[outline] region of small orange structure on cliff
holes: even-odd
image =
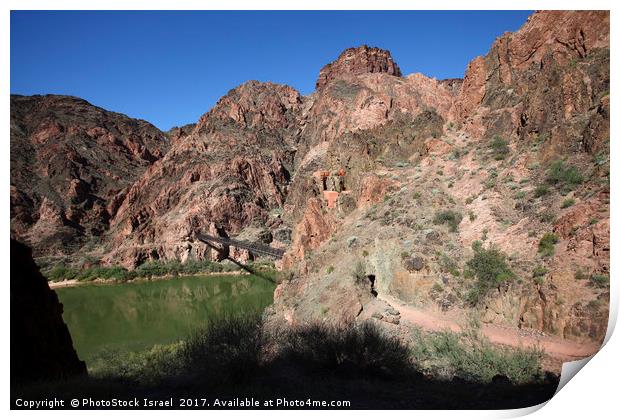
[[[339,193],[335,191],[323,191],[324,198],[327,202],[327,207],[331,209],[332,208],[334,208],[339,195]]]
[[[315,171],[313,175],[323,194],[323,198],[327,201],[327,207],[331,209],[334,208],[339,195],[344,189],[344,182],[343,178],[346,173],[344,169],[340,169],[333,173],[323,170]]]

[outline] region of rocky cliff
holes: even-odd
[[[63,379],[72,376],[86,374],[85,362],[80,361],[73,347],[72,340],[67,327],[62,318],[63,308],[54,291],[50,290],[47,280],[42,276],[32,258],[30,248],[16,241],[11,238],[10,309],[10,319],[11,383],[22,383],[39,380],[50,380]]]
[[[317,90],[321,88],[334,79],[346,78],[353,76],[370,73],[383,73],[399,77],[402,75],[398,66],[392,58],[390,52],[379,48],[364,46],[356,48],[348,48],[339,56],[337,60],[327,65],[321,69],[316,85]]]
[[[78,98],[54,95],[24,97],[11,95],[11,135],[10,139],[11,161],[11,235],[33,246],[36,257],[71,254],[84,246],[95,248],[100,245],[102,235],[107,231],[126,189],[154,162],[163,156],[168,148],[168,141],[160,131],[148,122],[129,118],[123,115],[106,111]]]
[[[399,77],[389,73],[331,73],[333,68],[365,68],[349,64],[350,51],[337,60],[348,64],[326,67],[318,79],[319,90],[307,101],[316,109],[338,110],[331,126],[329,112],[316,112],[303,127],[305,153],[297,155],[298,164],[285,207],[294,227],[292,246],[284,261],[291,277],[277,288],[273,317],[295,325],[309,320],[380,319],[387,328],[403,328],[393,306],[422,308],[428,323],[440,325],[440,319],[476,319],[514,331],[514,337],[503,342],[521,342],[525,330],[582,343],[601,342],[606,332],[609,293],[609,14],[605,12],[535,12],[521,30],[499,37],[487,55],[471,61],[464,80],[436,81],[418,75]],[[516,280],[501,282],[478,297],[480,284],[473,269],[476,242],[505,256]],[[331,209],[321,194],[324,190],[338,190],[336,205]]]

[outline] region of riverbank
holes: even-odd
[[[130,280],[122,281],[115,279],[96,278],[96,279],[86,281],[82,281],[75,279],[67,279],[54,282],[50,281],[49,284],[50,289],[54,289],[86,285],[101,284],[127,284],[154,281],[170,280],[170,279],[182,277],[193,277],[198,276],[205,277],[228,276],[235,276],[252,275],[245,270],[239,270],[237,271],[215,272],[180,273],[156,276],[140,277],[136,277]]]

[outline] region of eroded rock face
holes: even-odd
[[[454,104],[452,114],[465,130],[476,136],[517,135],[526,142],[545,140],[550,155],[578,151],[600,150],[610,128],[602,122],[608,110],[609,72],[609,13],[604,11],[573,12],[569,11],[546,11],[534,13],[519,31],[505,34],[497,39],[485,57],[478,57],[469,64],[460,93]]]
[[[282,207],[286,196],[294,152],[292,139],[296,129],[301,98],[298,92],[287,86],[268,83],[249,82],[229,92],[209,113],[203,116],[191,133],[174,141],[165,157],[149,168],[139,180],[129,188],[110,223],[113,242],[119,244],[104,259],[110,262],[121,261],[126,267],[133,267],[147,260],[156,259],[203,258],[210,254],[204,245],[191,239],[194,233],[207,230],[214,223],[227,234],[234,235],[251,226],[266,226],[273,230],[280,226],[279,218],[270,217],[270,211]]]
[[[69,331],[62,318],[63,307],[34,262],[29,248],[11,238],[10,311],[11,383],[22,383],[40,380],[50,380],[63,379],[73,376],[86,374],[86,364],[80,361],[74,349]]]
[[[329,78],[330,66],[318,81],[319,89],[305,101],[302,110],[302,129],[295,159],[295,173],[285,205],[284,220],[296,227],[293,237],[308,239],[287,256],[288,266],[299,269],[292,280],[279,286],[275,298],[275,315],[292,324],[312,319],[340,320],[353,316],[361,306],[360,319],[374,315],[364,311],[372,293],[360,286],[358,278],[373,278],[377,299],[387,295],[416,306],[442,311],[456,317],[473,311],[482,321],[514,328],[531,328],[576,342],[600,342],[605,334],[609,290],[592,282],[590,275],[606,276],[609,272],[609,207],[606,158],[609,147],[609,15],[605,12],[540,12],[533,15],[520,31],[499,37],[486,57],[478,57],[471,62],[464,80],[435,81],[418,74],[399,78],[382,72],[353,74],[343,71]],[[474,306],[464,298],[474,285],[464,275],[474,240],[496,245],[506,254],[520,281],[494,289]],[[533,196],[536,187],[547,182],[547,161],[564,159],[584,174],[584,180],[567,198],[554,189],[542,198]],[[341,196],[345,191],[355,204],[345,212],[321,202],[322,187],[314,181],[313,173],[344,173],[337,190]],[[456,209],[464,216],[455,232],[434,223],[437,209]],[[541,256],[537,244],[546,231],[560,235],[553,256]],[[490,143],[495,134],[506,140],[506,157],[492,157]],[[540,266],[546,274],[534,278],[532,270]],[[577,197],[572,207],[561,204],[570,197]],[[313,212],[304,212],[310,199]],[[350,300],[341,299],[339,294],[347,294]]]
[[[368,73],[385,73],[389,75],[400,77],[402,75],[398,66],[393,60],[389,51],[378,48],[370,47],[365,45],[355,48],[349,48],[342,52],[336,61],[326,65],[321,69],[319,77],[316,83],[316,88],[319,89],[326,85],[329,81],[343,77]]]
[[[162,157],[168,148],[168,142],[159,130],[145,121],[128,118],[124,115],[106,111],[78,98],[54,95],[24,97],[11,95],[11,233],[17,238],[28,242],[39,256],[74,251],[90,239],[99,238],[109,228],[109,220],[116,214],[115,197],[130,185],[154,162]]]

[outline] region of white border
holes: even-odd
[[[0,104],[2,109],[0,126],[4,127],[1,144],[3,160],[1,174],[3,184],[7,190],[2,196],[1,221],[6,231],[0,254],[4,275],[3,335],[5,344],[1,348],[1,359],[4,364],[2,388],[2,403],[5,410],[9,410],[9,348],[7,344],[9,335],[9,200],[8,187],[10,182],[9,161],[9,111],[10,73],[9,62],[10,10],[44,9],[67,10],[103,10],[107,9],[128,10],[152,9],[159,10],[195,10],[202,9],[225,10],[243,9],[330,10],[362,9],[367,10],[390,9],[444,10],[581,9],[611,9],[612,46],[617,35],[616,2],[596,0],[582,2],[570,0],[558,1],[525,1],[437,0],[430,2],[416,2],[400,0],[355,0],[341,1],[327,0],[301,1],[265,0],[258,2],[231,0],[223,3],[176,0],[172,2],[161,0],[142,1],[136,0],[91,0],[87,2],[74,0],[51,1],[35,0],[4,0],[2,4],[3,11],[0,23],[0,42],[3,60],[0,69],[0,91],[5,96]],[[611,337],[603,349],[588,363],[588,367],[578,374],[577,379],[570,381],[544,408],[534,412],[533,417],[575,418],[594,417],[607,418],[617,415],[617,390],[613,385],[619,372],[618,365],[619,346],[617,337]],[[380,414],[373,411],[327,412],[300,411],[293,414],[285,411],[243,412],[186,411],[178,414],[184,417],[199,418],[209,417],[230,418],[239,415],[262,419],[285,418],[292,416],[303,418],[312,418],[316,416],[335,418],[343,415],[375,419],[377,415],[399,418],[501,418],[521,416],[533,412],[534,408],[517,410],[483,411],[392,411]],[[620,255],[612,244],[611,251],[612,273],[612,299],[608,340],[614,327],[618,309],[618,288],[616,284],[614,264]],[[143,416],[156,419],[169,417],[172,413],[164,411],[118,412],[92,411],[87,414],[96,417],[107,417],[111,415],[125,417]],[[14,412],[9,414],[17,418],[31,417],[60,418],[81,418],[85,412],[70,411],[62,412]],[[617,175],[614,167],[612,171],[611,190],[612,220],[617,213]],[[614,91],[611,95],[612,133],[618,110]],[[615,86],[616,54],[611,52],[612,86]],[[618,141],[611,140],[612,162],[618,157]],[[615,245],[618,230],[612,221],[611,241]],[[412,39],[412,43],[424,41]]]

